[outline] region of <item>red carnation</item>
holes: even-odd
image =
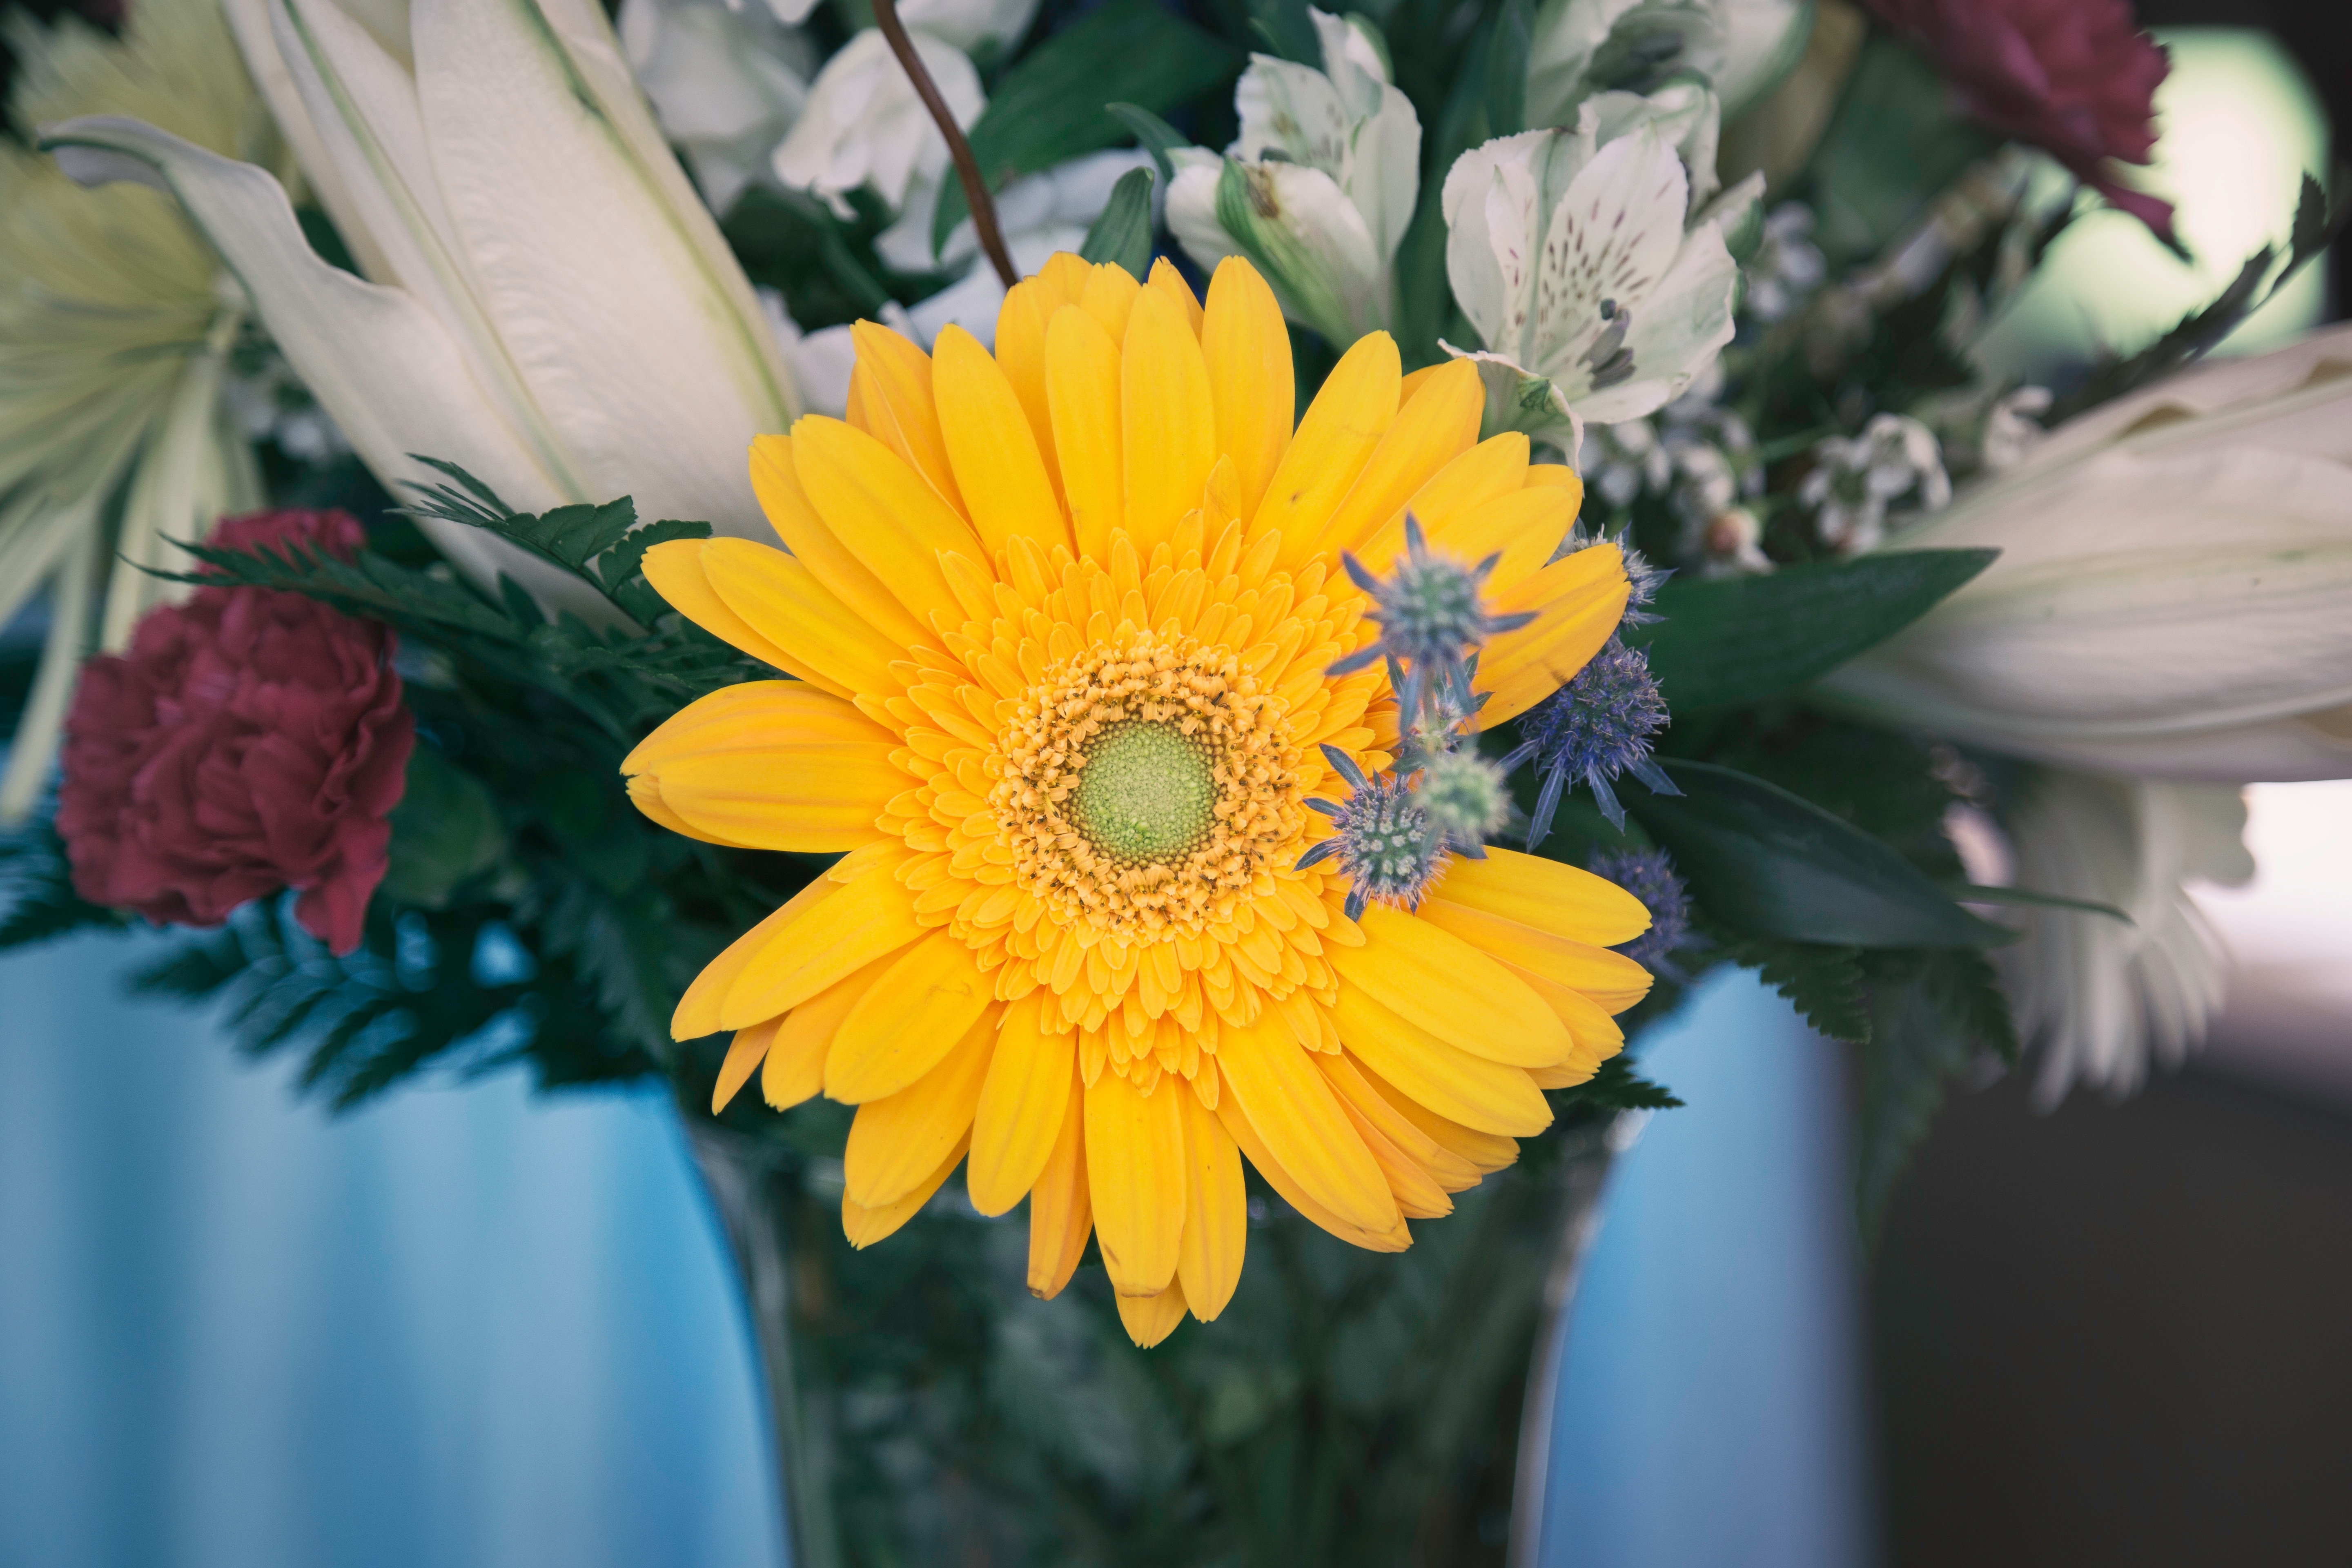
[[[1929,49],[1951,80],[1965,111],[2002,132],[2044,149],[2115,205],[2137,216],[2168,243],[2173,243],[2171,205],[2118,183],[2105,166],[2109,159],[2146,165],[2155,142],[2153,96],[2170,64],[2164,49],[2138,29],[2128,0],[1864,0],[1877,16]]]
[[[340,954],[358,947],[367,901],[386,870],[388,814],[402,795],[415,728],[390,662],[394,637],[382,624],[351,618],[299,594],[203,586],[185,604],[156,609],[139,624],[127,656],[96,656],[84,667],[67,725],[57,826],[67,845],[78,892],[91,902],[133,910],[153,920],[211,927],[251,900],[290,887],[300,891],[296,918]],[[358,521],[343,512],[279,511],[224,520],[210,539],[216,547],[247,551],[305,544],[348,558],[364,538]]]

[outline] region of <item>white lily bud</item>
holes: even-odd
[[[1188,253],[1205,270],[1230,255],[1245,255],[1260,269],[1290,316],[1339,345],[1388,324],[1393,309],[1392,259],[1411,221],[1418,195],[1421,128],[1410,100],[1390,82],[1383,49],[1365,26],[1309,8],[1325,58],[1323,70],[1257,55],[1235,90],[1241,134],[1222,160],[1198,149],[1179,150],[1167,206],[1168,226]]]
[[[752,436],[786,427],[799,407],[776,344],[744,276],[649,115],[597,0],[415,0],[406,10],[341,0],[228,0],[227,12],[254,77],[368,279],[356,278],[316,256],[275,177],[131,119],[98,116],[47,128],[43,141],[84,184],[138,179],[170,190],[243,283],[271,337],[373,470],[396,494],[433,474],[412,453],[457,461],[515,506],[533,510],[633,493],[641,515],[708,520],[725,532],[769,535],[743,467]],[[554,599],[580,604],[587,590],[553,568],[477,530],[433,521],[436,543],[478,579],[503,570]]]
[[[1576,416],[1610,424],[1652,413],[1686,389],[1731,338],[1738,270],[1713,216],[1685,230],[1694,203],[1685,165],[1655,121],[1645,120],[1612,141],[1601,141],[1602,106],[1588,101],[1574,130],[1532,132],[1491,142],[1457,159],[1444,187],[1448,271],[1456,300],[1486,346],[1473,354],[1488,378],[1491,426],[1517,428],[1573,452]],[[1496,386],[1517,378],[1517,392],[1496,398]],[[1742,213],[1754,203],[1744,184],[1736,200]],[[1548,398],[1532,392],[1535,382],[1549,383]]]
[[[2054,430],[2019,467],[1978,488],[1925,524],[1893,536],[1889,548],[1998,547],[2000,558],[1923,619],[1829,679],[1826,695],[1864,712],[1997,751],[2126,774],[2228,783],[2352,776],[2352,619],[2343,610],[2352,582],[2352,328],[2337,328],[2272,354],[2204,366]]]

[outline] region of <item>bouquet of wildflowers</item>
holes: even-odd
[[[2190,367],[2335,231],[2320,185],[2209,309],[2044,387],[2005,384],[1972,351],[2074,213],[2110,203],[2174,244],[2168,205],[2135,184],[2166,59],[2116,0],[1402,0],[1340,17],[1297,0],[136,0],[118,32],[15,21],[14,143],[0,150],[0,623],[30,607],[6,778],[10,944],[139,921],[197,928],[136,984],[226,1004],[254,1050],[305,1052],[304,1083],[347,1106],[417,1074],[525,1066],[543,1086],[666,1080],[740,1250],[773,1391],[796,1543],[813,1563],[985,1549],[989,1561],[1473,1561],[1529,1540],[1540,1481],[1512,1486],[1520,1379],[1620,1116],[1678,1102],[1639,1070],[1639,1031],[1717,969],[1753,969],[1862,1062],[1857,1195],[1867,1224],[1954,1075],[2035,1048],[2044,1086],[2122,1086],[2198,1035],[2217,963],[2183,884],[2245,874],[2239,784],[2349,773],[2352,339]]]

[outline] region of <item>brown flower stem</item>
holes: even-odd
[[[970,145],[929,71],[922,63],[899,16],[895,0],[872,0],[877,24],[945,139],[963,189],[982,248],[1008,291],[1018,282],[1018,274],[1007,251],[992,196]]]

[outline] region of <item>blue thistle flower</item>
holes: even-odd
[[[1531,758],[1544,779],[1526,840],[1532,851],[1548,833],[1563,789],[1573,780],[1587,783],[1606,819],[1622,832],[1625,813],[1612,786],[1621,773],[1630,773],[1658,795],[1680,795],[1679,789],[1650,756],[1654,739],[1668,721],[1667,707],[1647,666],[1646,650],[1628,647],[1615,635],[1573,679],[1519,719],[1524,742],[1504,762],[1507,770]]]
[[[1344,910],[1350,920],[1360,918],[1371,900],[1414,908],[1441,872],[1448,847],[1448,835],[1433,825],[1423,805],[1395,774],[1370,779],[1349,756],[1327,743],[1321,748],[1327,760],[1351,791],[1344,803],[1310,797],[1305,804],[1335,821],[1335,834],[1307,848],[1296,864],[1300,870],[1332,858],[1351,881]],[[1465,852],[1483,859],[1485,849],[1475,842]]]
[[[1614,949],[1651,971],[1680,983],[1688,978],[1673,962],[1670,954],[1695,942],[1689,925],[1690,901],[1685,885],[1664,850],[1629,848],[1595,853],[1588,868],[1635,896],[1650,912],[1653,923],[1642,935]]]
[[[1418,521],[1409,510],[1404,519],[1407,551],[1386,579],[1375,574],[1348,552],[1341,555],[1346,573],[1375,603],[1366,616],[1381,625],[1381,640],[1329,666],[1330,675],[1344,675],[1385,658],[1402,664],[1404,680],[1397,689],[1402,713],[1416,714],[1433,675],[1437,691],[1454,693],[1467,703],[1469,681],[1465,657],[1492,637],[1531,623],[1534,613],[1491,616],[1481,607],[1483,583],[1499,558],[1499,552],[1471,568],[1430,552]]]

